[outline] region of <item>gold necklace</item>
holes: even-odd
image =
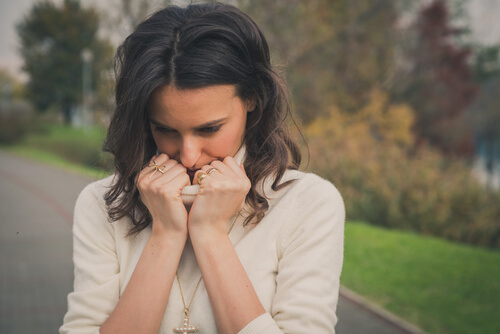
[[[198,331],[198,327],[189,325],[189,314],[195,295],[200,284],[202,280],[202,275],[199,279],[196,285],[192,296],[189,304],[186,308],[186,305],[178,273],[176,270],[176,277],[178,284],[183,304],[184,308],[184,313],[183,326],[174,328],[173,331],[175,333],[180,333],[184,334],[195,333]],[[228,236],[233,228],[238,217],[239,217],[240,213],[238,213],[232,223],[228,232]]]

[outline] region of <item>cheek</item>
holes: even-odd
[[[163,135],[156,133],[158,134],[153,134],[153,138],[159,151],[166,154],[171,157],[175,156],[177,151],[177,146],[173,140],[171,140],[167,139],[165,135]]]
[[[211,152],[217,150],[217,154],[214,154],[214,156],[232,156],[237,152],[241,145],[243,141],[244,131],[244,127],[231,127],[222,133],[210,144],[211,148]]]

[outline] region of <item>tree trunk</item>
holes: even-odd
[[[67,125],[71,125],[72,123],[71,111],[72,109],[70,104],[65,104],[62,106],[63,120],[64,124]]]

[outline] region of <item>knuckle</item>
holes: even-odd
[[[173,167],[176,168],[178,170],[180,171],[178,172],[187,172],[187,168],[180,164],[178,164],[175,166]]]
[[[141,176],[137,181],[137,187],[140,189],[144,189],[145,187],[145,183],[144,176]]]
[[[154,183],[149,186],[149,190],[156,195],[158,195],[162,193],[162,188],[164,187],[160,187],[156,184]]]
[[[214,161],[209,165],[212,167],[218,168],[217,167],[218,165],[219,167],[224,163],[218,160],[216,160]]]
[[[168,168],[178,167],[186,169],[185,168],[185,167],[177,162],[177,161],[172,159],[167,162],[167,163],[170,167]]]

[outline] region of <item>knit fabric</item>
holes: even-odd
[[[287,171],[282,181],[295,180],[292,184],[276,192],[271,189],[271,182],[265,182],[262,186],[269,201],[270,207],[260,224],[243,226],[245,213],[238,217],[229,236],[241,262],[266,312],[252,321],[240,331],[241,334],[308,333],[334,333],[340,276],[342,264],[345,210],[341,196],[331,183],[315,175],[294,171]],[[126,218],[109,222],[103,197],[113,181],[113,177],[89,184],[81,193],[76,203],[73,229],[75,274],[74,291],[68,295],[68,310],[59,333],[98,333],[101,326],[114,309],[132,274],[151,233],[151,228],[147,228],[136,236],[125,237],[133,223]],[[217,326],[203,281],[199,287],[190,311],[190,324],[199,328],[198,334],[218,333]],[[200,272],[192,246],[188,239],[179,263],[178,271],[184,295],[190,299],[200,276]],[[183,324],[183,306],[178,284],[173,284],[159,333],[172,333],[173,328]],[[228,223],[228,229],[232,222],[232,218]]]

